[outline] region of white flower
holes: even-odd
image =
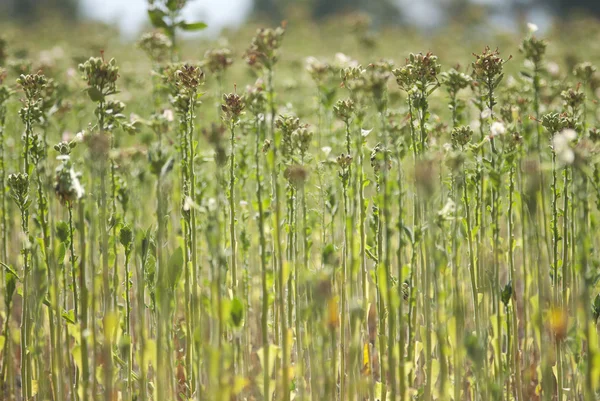
[[[506,132],[506,129],[503,123],[497,121],[493,123],[492,124],[490,129],[491,131],[491,136],[492,138],[497,136],[502,135]]]
[[[574,130],[570,129],[565,129],[553,137],[553,149],[558,159],[562,164],[569,165],[573,163],[575,159],[575,153],[571,145],[572,142],[577,138],[577,134]]]
[[[80,143],[84,141],[85,135],[85,131],[81,131],[76,134],[74,139],[75,141]]]
[[[73,169],[72,167],[70,170],[70,175],[72,188],[75,193],[77,201],[78,200],[84,197],[85,192],[79,180],[78,176]]]
[[[172,110],[170,109],[165,109],[163,112],[163,117],[169,122],[175,121],[174,120],[174,114]]]
[[[527,26],[530,33],[534,33],[535,32],[539,29],[537,25],[533,23],[527,23]]]
[[[559,74],[560,70],[560,69],[559,65],[555,62],[548,62],[546,66],[546,68],[548,72],[551,76],[556,76]]]
[[[485,108],[481,113],[481,117],[482,119],[486,119],[492,116],[492,112],[490,108]]]
[[[324,146],[326,147],[322,147],[321,150],[325,155],[325,157],[328,157],[332,150],[332,148],[328,146]]]
[[[448,219],[454,215],[456,209],[454,201],[452,199],[448,198],[446,202],[446,203],[442,209],[438,211],[438,215],[444,219]]]
[[[342,53],[336,53],[335,58],[335,62],[337,66],[341,68],[350,67],[358,67],[359,63],[357,61]]]

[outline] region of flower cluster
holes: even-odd
[[[21,211],[22,212],[28,208],[30,203],[29,194],[29,175],[26,173],[17,173],[15,174],[10,174],[7,181],[10,189],[10,195],[13,199]]]
[[[438,86],[438,76],[441,70],[441,66],[438,62],[438,58],[430,52],[423,54],[410,54],[404,67],[393,70],[393,73],[400,88],[406,91],[410,91],[414,85],[421,91],[427,91]]]
[[[209,50],[205,53],[203,65],[213,74],[221,74],[229,68],[233,64],[233,60],[231,50],[224,48],[222,49],[215,49]]]
[[[461,90],[469,87],[473,79],[468,75],[464,73],[460,72],[457,69],[453,68],[448,71],[441,73],[440,75],[442,82],[447,89],[451,97],[455,96]]]
[[[114,58],[106,62],[104,58],[92,57],[85,62],[79,65],[79,71],[83,74],[82,78],[86,81],[89,88],[88,93],[92,101],[99,102],[104,101],[104,97],[117,93],[116,83],[119,76],[119,69]]]
[[[534,36],[531,36],[525,39],[524,39],[519,49],[520,52],[524,55],[525,59],[533,63],[534,66],[538,66],[542,61],[546,51],[547,43],[543,40],[538,39]]]
[[[338,100],[334,107],[334,111],[337,117],[341,120],[348,124],[354,112],[355,108],[355,102],[351,99],[345,99],[343,100]]]
[[[270,29],[262,28],[257,30],[256,34],[252,40],[250,46],[246,51],[244,56],[247,62],[250,67],[271,69],[278,60],[277,51],[281,45],[285,30],[284,25],[275,29]]]
[[[71,203],[78,201],[84,196],[85,192],[79,180],[82,174],[75,172],[69,155],[60,154],[57,159],[61,161],[61,164],[56,168],[54,188],[56,194],[62,204]]]
[[[145,33],[140,39],[137,44],[140,49],[145,52],[150,59],[156,63],[161,63],[169,59],[173,44],[170,38],[161,32],[152,32],[150,33]]]
[[[487,46],[481,54],[473,54],[476,59],[472,64],[473,72],[478,81],[486,83],[486,85],[497,84],[502,76],[503,65],[504,65],[506,61],[500,57],[500,53],[497,49],[493,51]]]
[[[243,97],[235,93],[223,94],[223,103],[221,107],[222,111],[223,111],[225,120],[235,123],[239,120],[240,117],[243,113],[245,106],[245,101]]]
[[[452,142],[455,148],[461,148],[467,145],[470,141],[473,136],[473,131],[470,126],[458,126],[452,130],[451,136]]]
[[[246,103],[246,107],[251,111],[253,115],[257,116],[264,112],[267,104],[267,100],[264,83],[262,79],[258,79],[253,85],[248,85],[246,89],[246,94],[244,97]]]

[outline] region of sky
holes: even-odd
[[[126,38],[132,38],[136,36],[148,21],[146,12],[147,8],[147,0],[80,0],[81,8],[86,17],[117,25]],[[197,0],[191,2],[184,10],[186,19],[190,21],[202,21],[208,24],[207,34],[217,34],[222,28],[236,26],[244,22],[252,7],[252,0]]]
[[[147,22],[147,0],[80,0],[82,11],[86,17],[117,25],[125,39],[135,39]],[[188,21],[202,21],[207,23],[209,28],[201,34],[216,36],[224,27],[234,27],[243,23],[251,11],[253,0],[193,0],[184,10],[184,15]],[[433,0],[395,0],[409,20],[424,28],[434,27],[443,21],[443,15]],[[515,22],[512,16],[501,14],[491,17],[491,23],[495,26],[509,30],[516,29]],[[544,10],[539,9],[533,11],[529,17],[530,21],[539,25],[542,30],[549,25],[550,15]],[[494,5],[501,5],[504,0],[472,0],[476,3]]]

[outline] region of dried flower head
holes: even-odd
[[[354,112],[355,108],[355,102],[351,99],[345,99],[343,100],[338,100],[334,107],[334,111],[337,117],[341,120],[348,124]]]
[[[579,87],[575,89],[571,88],[561,92],[561,98],[563,99],[565,106],[569,107],[575,113],[579,108],[585,101],[586,96],[584,92],[580,91]]]
[[[243,97],[246,101],[246,107],[256,116],[257,116],[264,112],[267,106],[267,96],[265,92],[265,85],[262,79],[258,79],[253,85],[248,85],[246,88],[246,96]]]
[[[413,86],[417,86],[420,91],[426,91],[430,88],[439,86],[438,75],[441,70],[441,66],[438,62],[438,58],[433,53],[429,52],[425,54],[420,53],[416,54],[410,54],[404,67],[393,70],[393,73],[396,78],[397,83],[401,89],[407,91],[411,90]]]
[[[17,173],[15,174],[10,174],[8,177],[7,182],[10,189],[10,195],[13,199],[17,205],[20,210],[22,211],[28,208],[30,203],[29,194],[29,175],[25,173]]]
[[[304,184],[308,177],[308,170],[304,166],[298,165],[291,165],[286,168],[284,172],[284,178],[288,181],[295,186],[300,186]]]
[[[138,47],[147,54],[147,55],[153,62],[160,63],[164,62],[169,59],[173,45],[171,39],[161,32],[144,33],[137,44]]]
[[[106,62],[104,58],[92,57],[85,62],[86,63],[79,64],[79,71],[83,74],[82,78],[86,81],[89,88],[88,93],[92,101],[99,102],[104,100],[104,97],[117,93],[116,83],[119,76],[119,69],[114,58]]]
[[[341,69],[341,77],[343,86],[352,92],[358,92],[367,89],[367,84],[365,75],[366,71],[362,66],[358,65],[359,66],[354,66],[348,67]]]
[[[453,129],[451,135],[452,142],[455,147],[460,147],[461,148],[468,144],[473,136],[473,131],[470,126],[459,126]]]
[[[213,74],[221,74],[227,70],[233,63],[233,60],[231,50],[226,48],[220,49],[213,49],[209,50],[205,53],[203,65]]]
[[[387,85],[390,77],[392,76],[393,62],[387,60],[383,60],[379,62],[370,64],[367,69],[365,75],[366,87],[372,95],[378,110],[380,113],[385,108],[386,102]]]
[[[573,72],[575,76],[580,79],[584,82],[591,82],[595,76],[596,70],[595,66],[589,62],[582,62],[584,63],[577,64],[574,68]]]
[[[224,114],[224,120],[232,122],[237,122],[243,113],[245,106],[245,101],[243,97],[235,93],[223,94],[223,103],[221,107]]]
[[[54,189],[57,196],[62,204],[71,203],[78,201],[84,196],[85,192],[79,180],[81,173],[75,172],[69,155],[62,155],[56,158],[62,162],[56,169]]]
[[[448,92],[451,96],[455,96],[459,91],[466,88],[470,86],[472,79],[469,75],[463,73],[454,68],[440,74],[443,85],[447,88]]]
[[[299,152],[303,159],[305,157],[310,147],[313,136],[313,132],[309,130],[307,126],[302,126],[294,132],[293,137],[295,145]]]
[[[22,75],[17,79],[17,83],[21,88],[24,92],[26,97],[29,101],[36,101],[40,99],[43,92],[48,82],[47,78],[41,74],[31,74],[27,75]]]
[[[183,64],[178,67],[174,74],[175,84],[180,90],[186,93],[196,93],[200,85],[204,84],[204,73],[199,66],[194,65],[190,64]]]
[[[321,61],[316,58],[311,56],[307,58],[305,63],[307,71],[314,81],[318,84],[322,83],[332,76],[334,71],[331,65],[325,62]]]
[[[554,113],[548,113],[542,116],[540,121],[543,127],[547,130],[553,135],[559,132],[568,125],[568,121],[564,115],[553,112]]]
[[[490,86],[496,87],[503,75],[502,76],[503,67],[506,61],[500,57],[500,54],[498,50],[492,50],[487,46],[481,54],[473,54],[476,59],[472,64],[474,74],[478,81],[483,83],[489,87]]]
[[[54,146],[54,150],[58,152],[61,155],[66,156],[70,155],[72,149],[76,147],[77,143],[76,141],[66,142],[67,141],[62,141],[55,145]]]
[[[519,51],[524,55],[525,59],[533,63],[534,66],[539,66],[540,62],[541,63],[546,52],[547,44],[544,40],[537,39],[535,36],[531,35],[522,41]]]
[[[256,68],[262,68],[271,69],[278,60],[277,51],[281,45],[282,40],[285,33],[285,27],[283,26],[274,29],[262,28],[257,30],[256,34],[252,40],[250,46],[246,51],[244,56],[249,66]]]

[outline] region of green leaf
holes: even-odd
[[[233,325],[237,328],[241,327],[244,315],[244,307],[242,302],[238,298],[234,298],[231,302],[230,309],[230,315]]]
[[[57,262],[60,266],[61,265],[65,262],[64,261],[66,254],[66,247],[64,242],[61,242],[57,250]]]
[[[63,311],[62,316],[62,318],[66,320],[67,322],[71,324],[75,324],[75,317],[74,310],[71,310],[67,311]]]
[[[69,228],[68,224],[64,221],[59,221],[56,225],[56,233],[59,240],[63,243],[67,242],[69,237]]]
[[[91,87],[86,89],[86,91],[91,100],[95,102],[100,102],[104,100],[104,96],[100,90],[94,87]]]
[[[180,2],[176,0],[168,0],[166,4],[167,9],[173,12],[177,11],[178,7],[178,6]]]
[[[152,25],[156,28],[162,28],[167,29],[169,28],[166,22],[165,23],[164,17],[166,17],[166,13],[160,9],[158,8],[152,8],[147,11]]]
[[[5,304],[8,308],[11,305],[12,297],[14,293],[16,286],[17,276],[12,271],[7,269],[7,271],[5,277],[5,295],[4,293],[5,299]]]
[[[182,30],[191,32],[200,31],[206,29],[208,25],[206,23],[202,22],[188,23],[184,22],[180,22],[178,25]]]
[[[169,288],[174,289],[179,281],[181,277],[183,269],[184,259],[183,251],[181,247],[178,247],[170,257],[168,263],[168,280]]]
[[[4,268],[6,272],[11,274],[15,276],[15,278],[19,281],[21,281],[16,271],[10,266],[2,262],[0,262],[0,265]]]

